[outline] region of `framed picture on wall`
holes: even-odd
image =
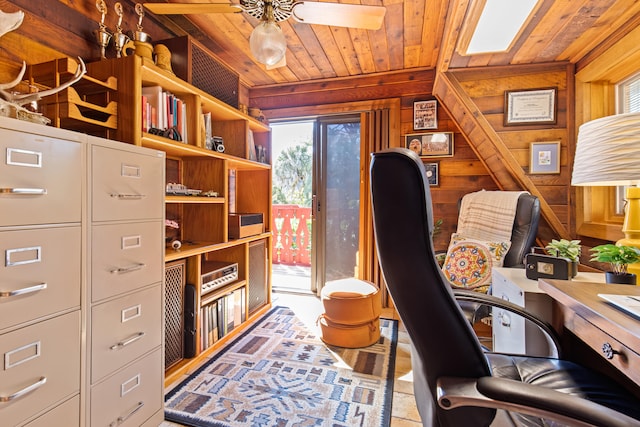
[[[452,132],[440,132],[436,133],[431,133],[409,134],[405,135],[405,147],[410,149],[415,152],[420,156],[424,158],[433,157],[452,157],[454,153],[454,140]]]
[[[556,174],[560,173],[560,141],[553,141],[551,142],[532,142],[530,146],[530,163],[529,174]]]
[[[428,182],[430,186],[439,186],[439,162],[424,162],[425,171]]]
[[[505,101],[504,126],[519,125],[542,124],[556,124],[556,119],[557,103],[556,98],[557,88],[544,88],[540,89],[511,91],[505,91]]]
[[[437,121],[437,100],[430,100],[428,101],[418,101],[414,102],[413,113],[414,124],[413,126],[414,130],[433,129],[437,129],[438,126]]]

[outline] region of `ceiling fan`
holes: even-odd
[[[285,65],[286,39],[280,27],[277,23],[290,18],[302,23],[325,25],[372,30],[380,29],[386,11],[385,7],[379,6],[311,1],[281,0],[240,0],[240,4],[226,3],[145,3],[144,6],[154,14],[178,14],[182,15],[212,13],[234,13],[245,12],[261,21],[254,29],[250,38],[250,49],[255,58],[270,69]]]

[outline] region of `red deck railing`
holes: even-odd
[[[277,264],[310,266],[311,238],[311,208],[307,207],[301,207],[297,205],[272,205],[272,220],[271,229],[273,233],[272,245],[273,263]]]

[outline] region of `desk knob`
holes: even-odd
[[[611,344],[607,342],[602,345],[602,351],[604,355],[607,359],[611,359],[613,358],[615,354],[619,354],[619,352],[613,349],[614,348],[610,345]]]

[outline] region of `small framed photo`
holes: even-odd
[[[510,91],[505,91],[505,103],[504,126],[539,124],[556,124],[557,103],[556,98],[557,88],[543,88],[530,90]]]
[[[424,162],[425,171],[428,182],[430,186],[439,186],[439,162]]]
[[[530,145],[530,163],[529,174],[556,174],[560,173],[560,141],[553,141],[551,142],[532,142]]]
[[[428,101],[418,101],[414,102],[413,112],[414,124],[414,130],[433,129],[437,129],[438,126],[437,121],[437,100],[430,100]]]
[[[404,136],[405,140],[405,147],[410,149],[422,157],[452,157],[454,153],[454,141],[453,132],[439,132],[437,133],[408,134]]]

